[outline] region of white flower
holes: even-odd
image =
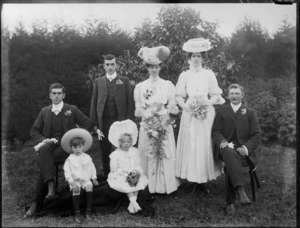
[[[167,115],[168,114],[166,109],[163,109],[159,111],[158,114],[161,115]]]
[[[67,116],[69,116],[73,113],[72,112],[71,110],[67,110],[64,114]]]
[[[231,141],[229,144],[228,142],[228,147],[234,149],[234,145]]]
[[[150,110],[148,108],[144,113],[144,118],[148,118],[152,116],[152,114]]]
[[[116,82],[116,85],[122,85],[123,84],[122,80],[118,79]]]
[[[153,131],[151,132],[152,136],[156,138],[158,136],[158,132],[157,131]]]
[[[244,115],[246,114],[246,109],[244,108],[245,109],[241,109],[241,114]]]

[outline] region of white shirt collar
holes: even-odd
[[[231,103],[230,104],[235,113],[241,106],[241,103],[237,104],[239,105],[235,105]]]
[[[111,81],[116,78],[117,74],[115,71],[114,73],[110,75],[108,74],[106,74],[106,77]]]
[[[52,113],[53,111],[56,115],[60,112],[61,112],[62,109],[64,104],[63,101],[62,102],[56,105],[57,104],[52,104]]]

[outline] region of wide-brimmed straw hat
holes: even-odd
[[[167,59],[170,53],[170,49],[168,47],[164,46],[160,46],[151,48],[145,47],[143,47],[139,50],[138,55],[139,57],[143,59],[144,62],[152,65],[156,65]]]
[[[130,134],[132,137],[132,145],[135,145],[137,141],[138,131],[137,126],[133,121],[129,120],[125,120],[123,121],[117,121],[112,124],[109,130],[108,138],[111,143],[116,147],[118,148],[119,146],[119,142],[120,136],[126,133]]]
[[[185,42],[182,49],[187,52],[193,52],[191,53],[200,52],[204,52],[210,50],[212,48],[211,43],[208,39],[200,38],[189,39],[186,43]]]
[[[83,151],[86,152],[91,147],[93,143],[93,139],[91,134],[86,130],[81,128],[75,128],[66,132],[63,136],[61,140],[61,145],[64,151],[68,153],[72,153],[72,148],[71,150],[70,142],[73,138],[78,137],[82,138],[84,140]]]

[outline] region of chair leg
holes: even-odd
[[[258,188],[262,187],[261,186],[258,179],[256,172],[257,171],[253,171],[254,177]]]
[[[252,172],[248,172],[250,173],[251,185],[252,194],[253,202],[257,201],[256,200],[255,190],[254,181],[254,173]]]

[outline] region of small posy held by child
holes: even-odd
[[[108,139],[117,149],[111,153],[110,158],[110,172],[107,181],[110,187],[120,192],[126,193],[128,198],[130,202],[128,207],[128,211],[132,214],[134,214],[141,210],[141,208],[137,202],[138,191],[146,188],[148,184],[148,179],[143,173],[143,171],[141,167],[137,148],[133,147],[137,142],[138,130],[136,125],[133,121],[129,120],[124,121],[120,121],[114,122],[109,131]]]
[[[96,169],[92,160],[90,156],[85,153],[92,145],[93,141],[91,134],[87,130],[79,128],[75,128],[65,133],[61,141],[62,148],[68,153],[70,153],[69,157],[66,160],[63,168],[65,177],[68,183],[73,196],[72,195],[73,204],[75,212],[75,221],[79,223],[81,222],[80,207],[80,197],[81,189],[84,189],[86,192],[86,218],[91,220],[91,212],[93,193],[93,184],[98,185],[96,173]]]

